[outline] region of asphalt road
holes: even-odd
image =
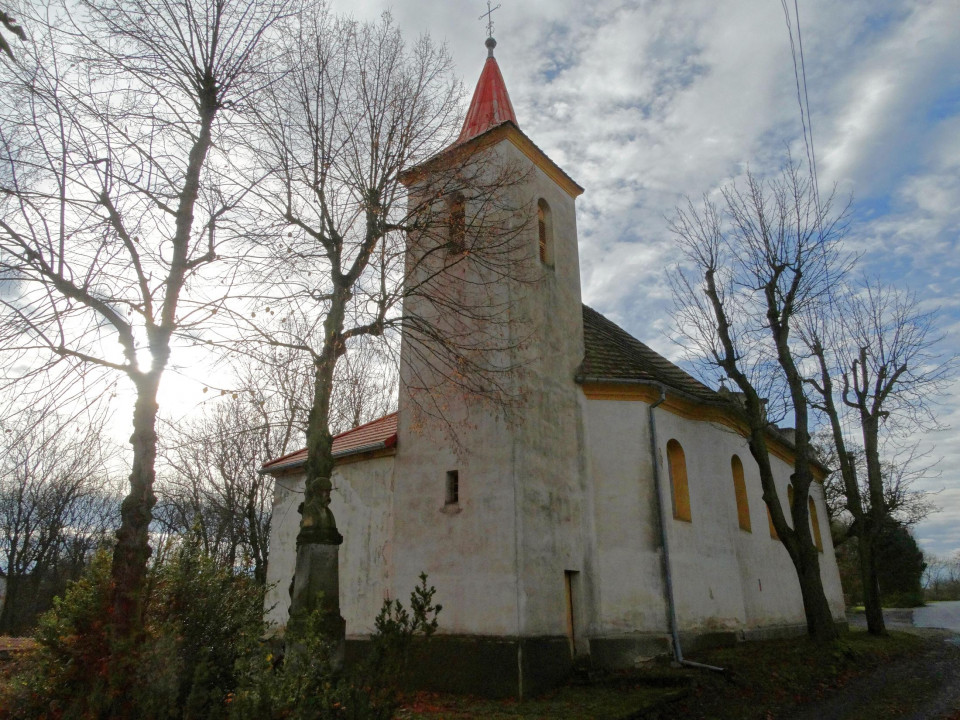
[[[913,609],[913,626],[918,627],[944,628],[960,633],[960,601],[950,601],[931,603],[924,607]]]

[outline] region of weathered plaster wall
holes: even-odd
[[[332,479],[331,507],[344,540],[339,549],[341,615],[345,618],[347,636],[369,635],[373,628],[373,622],[387,594],[390,562],[389,545],[394,457],[382,457],[337,466]],[[296,541],[300,519],[298,508],[303,499],[304,477],[302,473],[278,476],[275,487],[267,575],[269,586],[265,603],[267,621],[277,626],[285,625],[289,612],[289,587],[296,563]]]
[[[513,304],[528,322],[515,332],[531,334],[518,353],[520,381],[526,401],[514,432],[517,502],[520,530],[520,561],[521,633],[526,636],[563,636],[569,631],[565,573],[571,572],[575,636],[583,636],[583,617],[588,614],[584,581],[589,575],[585,562],[580,423],[579,390],[573,379],[584,353],[575,200],[540,168],[532,165],[527,188],[529,205],[535,209],[539,199],[545,200],[550,211],[549,233],[552,246],[547,265],[540,261],[537,224],[531,222],[526,235],[527,257],[534,283],[518,283],[513,289]],[[516,148],[505,146],[516,163],[524,159]]]
[[[398,440],[396,502],[395,592],[404,596],[420,570],[428,572],[445,607],[441,632],[484,635],[563,636],[567,625],[564,585],[564,570],[582,572],[583,559],[577,392],[572,376],[583,355],[578,256],[574,199],[507,139],[485,150],[489,168],[516,168],[524,181],[510,189],[512,206],[524,211],[509,220],[523,230],[509,280],[472,275],[468,263],[460,272],[465,280],[452,292],[489,294],[489,305],[508,307],[507,315],[483,328],[503,350],[500,361],[515,370],[502,378],[508,410],[486,399],[470,398],[450,388],[433,388],[430,399],[443,409],[444,422],[418,411],[405,381],[415,360],[408,342],[403,345]],[[539,259],[536,210],[540,197],[548,202],[552,235],[551,262],[547,267]],[[449,469],[460,472],[460,501],[457,508],[443,507],[444,478]],[[452,451],[447,420],[452,422],[461,447]],[[469,224],[473,209],[469,196],[465,207]]]
[[[597,637],[613,637],[638,633],[665,632],[667,625],[651,458],[649,432],[645,403],[589,400],[583,398],[587,465],[592,487],[596,534],[596,555],[595,600],[597,609],[590,632]]]
[[[667,528],[679,625],[682,631],[747,631],[761,627],[802,625],[804,621],[802,602],[793,566],[781,542],[771,539],[756,466],[743,438],[729,429],[707,422],[687,419],[658,408],[656,415],[663,474],[662,501],[667,509]],[[599,600],[595,631],[602,638],[637,632],[665,632],[669,629],[663,599],[662,562],[659,547],[647,404],[641,401],[585,400],[586,434],[596,516]],[[692,523],[673,518],[666,448],[669,439],[676,439],[684,449],[687,467]],[[825,551],[820,557],[824,587],[838,621],[843,619],[842,595],[820,487],[816,485],[811,492],[817,505]],[[733,454],[739,455],[744,467],[752,533],[739,529],[730,462]],[[778,489],[785,504],[790,467],[774,458]]]

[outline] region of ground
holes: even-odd
[[[409,720],[452,720],[481,717],[491,720],[550,718],[557,720],[613,720],[693,718],[725,720],[960,720],[960,636],[950,631],[913,626],[913,610],[887,611],[890,638],[874,639],[861,630],[862,617],[851,615],[851,633],[829,651],[805,642],[778,641],[747,644],[690,656],[695,660],[725,667],[724,674],[672,668],[666,663],[653,664],[636,672],[593,677],[589,683],[571,684],[546,696],[522,703],[489,701],[449,696],[422,694],[411,698],[399,717]]]
[[[805,640],[756,642],[691,655],[690,659],[723,667],[724,673],[673,667],[667,662],[654,662],[635,672],[580,675],[568,685],[542,697],[518,703],[422,693],[410,696],[398,716],[399,720],[455,720],[480,717],[490,720],[538,719],[563,720],[671,720],[675,718],[715,720],[960,720],[960,634],[947,630],[914,626],[914,622],[949,624],[947,613],[960,609],[960,602],[956,608],[931,606],[915,613],[909,610],[886,611],[890,637],[875,639],[862,630],[862,616],[851,615],[851,632],[837,644],[826,649]],[[16,658],[32,646],[32,641],[19,638],[0,638],[0,669],[9,670]]]

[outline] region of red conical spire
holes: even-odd
[[[504,82],[497,63],[493,55],[493,50],[497,42],[491,37],[487,39],[488,57],[478,82],[462,129],[456,143],[463,143],[507,121],[511,121],[519,126]]]

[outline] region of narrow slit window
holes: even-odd
[[[751,525],[749,507],[745,483],[743,464],[738,455],[733,455],[731,461],[731,468],[736,499],[739,528],[747,532],[751,532]]]
[[[683,521],[692,522],[687,473],[684,451],[678,440],[672,439],[667,443],[667,455],[672,494],[673,512],[674,518]]]
[[[457,470],[451,470],[446,473],[445,502],[446,505],[453,505],[459,503],[459,474]]]

